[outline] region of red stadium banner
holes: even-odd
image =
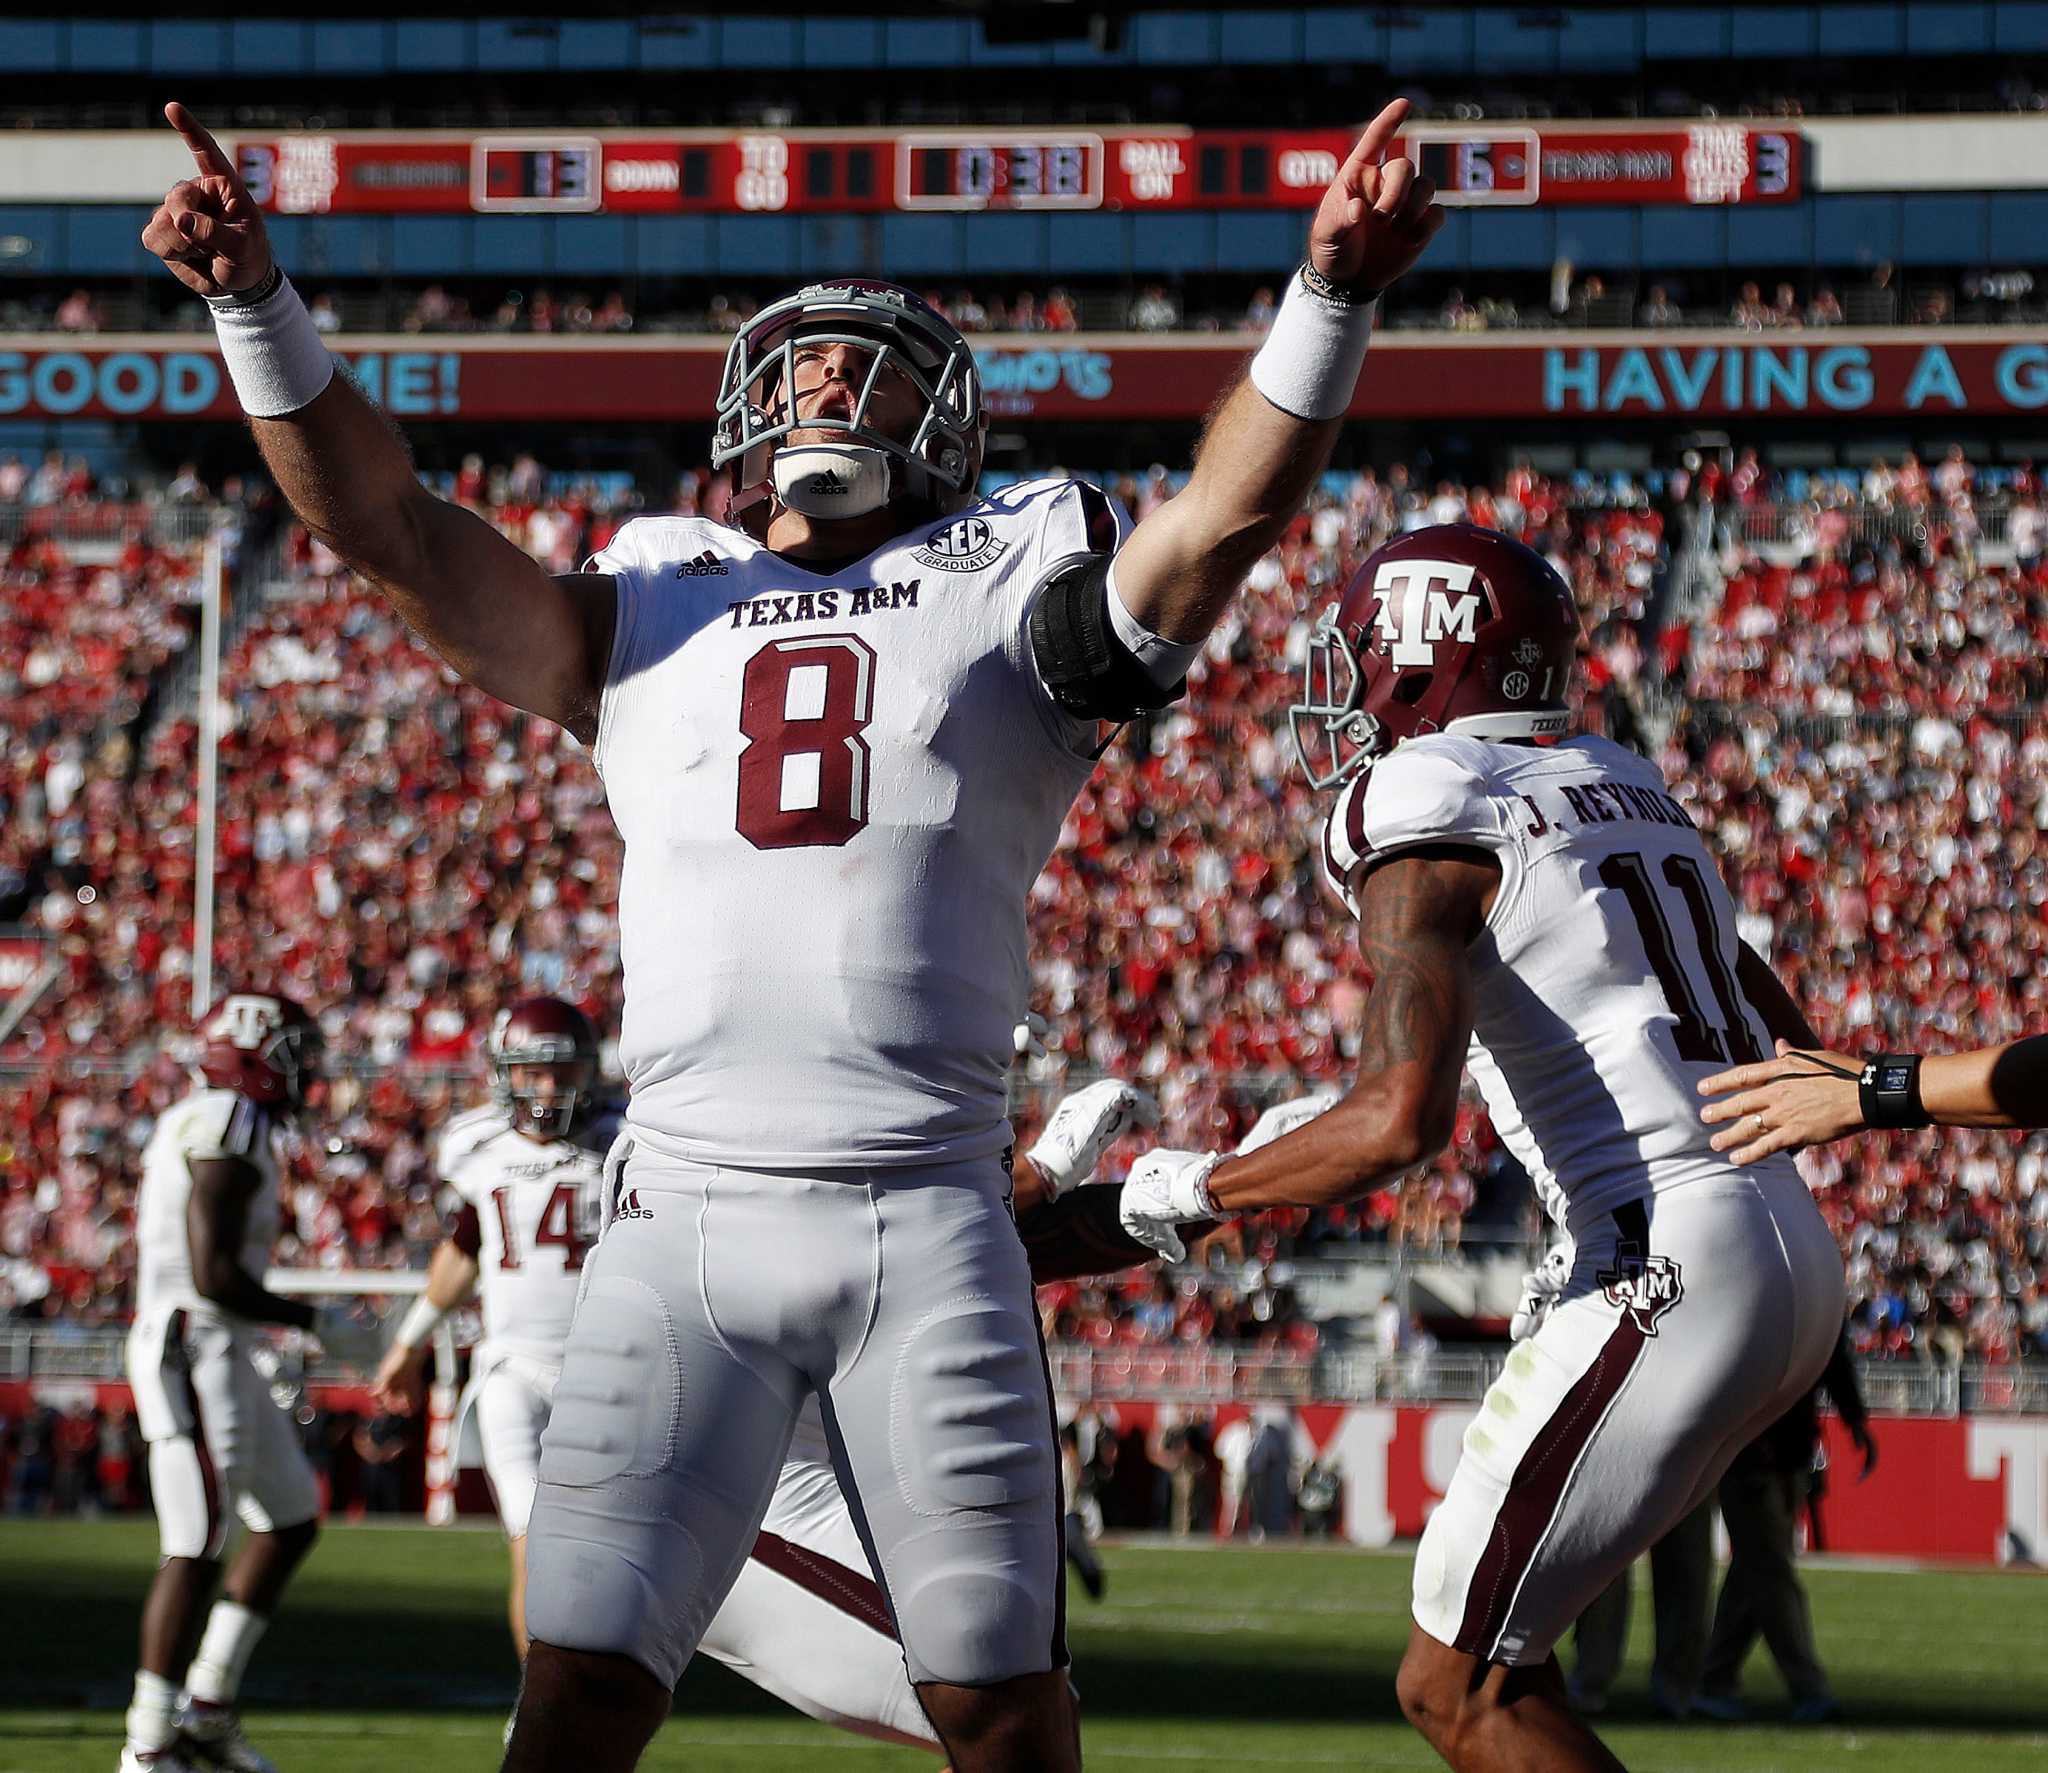
[[[2030,414],[2048,407],[2048,342],[2024,329],[1955,328],[1915,333],[1807,333],[1788,343],[1733,332],[1467,336],[1391,333],[1377,340],[1351,415],[1358,419],[1739,417],[1745,415],[1884,416]],[[719,339],[446,339],[429,348],[411,335],[343,341],[338,354],[388,412],[403,420],[706,422],[725,346]],[[1001,417],[1055,422],[1200,419],[1239,368],[1251,341],[1234,336],[1174,338],[1073,334],[980,337],[976,343],[989,408]],[[51,346],[48,335],[0,336],[0,418],[233,419],[238,411],[215,350],[181,336],[100,337],[88,350]]]
[[[675,132],[650,136],[543,132],[511,136],[302,135],[239,140],[235,151],[242,174],[260,205],[283,214],[598,210],[679,213],[874,213],[887,211],[1285,209],[1312,208],[1356,138],[1357,130],[1216,131],[1167,126],[1156,129]],[[1720,121],[1620,126],[1417,125],[1399,143],[1434,178],[1445,204],[1748,204],[1790,202],[1802,193],[1806,144],[1797,130]]]

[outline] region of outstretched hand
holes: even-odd
[[[1409,113],[1408,100],[1396,99],[1370,123],[1321,200],[1310,231],[1309,262],[1316,271],[1334,283],[1378,291],[1390,285],[1412,265],[1444,222],[1444,211],[1435,204],[1436,187],[1405,155],[1387,161],[1387,152]]]
[[[182,284],[204,296],[215,297],[256,286],[270,272],[272,257],[261,212],[224,149],[180,103],[167,104],[164,115],[193,155],[198,175],[174,185],[141,234],[142,245],[159,257]]]
[[[1735,1164],[1746,1167],[1778,1152],[1795,1152],[1863,1129],[1859,1083],[1861,1063],[1855,1056],[1797,1049],[1780,1039],[1775,1059],[1733,1068],[1702,1079],[1697,1086],[1701,1094],[1717,1097],[1702,1110],[1702,1121],[1723,1126],[1710,1140],[1714,1149],[1728,1153]]]

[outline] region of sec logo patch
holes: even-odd
[[[1009,544],[996,537],[986,520],[967,516],[931,533],[921,548],[913,551],[913,557],[920,563],[941,571],[968,572],[981,570],[1006,551]]]

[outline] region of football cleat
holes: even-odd
[[[184,1755],[181,1745],[175,1742],[158,1750],[138,1750],[131,1745],[124,1745],[117,1773],[204,1773],[200,1765]]]
[[[275,1765],[249,1742],[235,1707],[192,1701],[180,1713],[177,1722],[179,1733],[178,1746],[192,1764],[202,1769],[217,1769],[224,1773],[279,1773]]]
[[[1747,1705],[1734,1694],[1702,1693],[1695,1696],[1692,1705],[1692,1713],[1720,1722],[1737,1723],[1747,1721],[1749,1714]]]

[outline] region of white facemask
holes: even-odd
[[[822,443],[782,447],[775,452],[771,470],[776,497],[784,507],[815,519],[847,518],[864,515],[883,507],[891,493],[890,459],[883,450],[866,445]]]

